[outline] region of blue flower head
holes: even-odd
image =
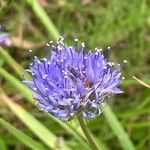
[[[71,120],[78,112],[85,118],[89,119],[98,116],[102,111],[100,106],[101,102],[103,102],[109,97],[114,94],[118,94],[123,93],[118,87],[122,81],[120,67],[121,66],[115,67],[115,64],[108,59],[104,57],[104,54],[102,53],[102,49],[95,48],[95,50],[89,52],[84,43],[80,44],[82,45],[79,52],[77,50],[77,45],[69,47],[62,42],[62,38],[54,44],[51,42],[47,44],[47,48],[50,54],[49,58],[44,58],[40,59],[35,56],[33,62],[30,67],[27,71],[32,75],[32,80],[24,80],[23,82],[27,84],[32,90],[34,99],[36,99],[38,106],[60,120],[65,121]],[[75,43],[77,44],[77,39],[75,39]],[[110,49],[108,47],[108,52]]]
[[[3,31],[2,27],[0,25],[0,46],[4,45],[9,46],[11,45],[11,42],[9,38],[8,39],[8,34],[7,33]]]

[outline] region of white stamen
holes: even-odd
[[[79,39],[75,39],[76,43],[78,40]]]
[[[107,49],[110,49],[110,47],[107,47]]]
[[[47,42],[46,45],[46,46],[50,46]]]
[[[48,42],[52,44],[54,42],[52,41]]]
[[[42,64],[41,63],[38,59],[38,64]]]
[[[61,36],[60,35],[60,39],[64,40],[65,39]]]
[[[107,69],[106,65],[105,67],[104,65],[103,69]]]
[[[64,78],[67,78],[69,76],[65,75]]]
[[[102,51],[102,47],[101,49],[97,49],[98,52],[101,52]]]
[[[45,90],[49,90],[46,86]]]
[[[125,63],[127,63],[127,60],[122,61]]]
[[[41,77],[44,79],[49,75],[45,74],[45,75]]]
[[[98,55],[98,52],[95,52],[95,55]]]
[[[36,74],[32,72],[31,73],[33,77],[34,75]]]
[[[67,75],[67,71],[63,71],[64,75]]]
[[[84,42],[82,43],[81,44],[83,48],[85,47],[85,43]]]
[[[37,89],[38,88],[34,88],[32,89],[36,91]]]
[[[32,51],[30,48],[29,52],[31,53]]]
[[[43,58],[43,61],[47,61],[47,59],[45,58]]]
[[[116,64],[113,62],[110,63],[114,66]]]
[[[125,78],[126,77],[122,77],[123,81]]]

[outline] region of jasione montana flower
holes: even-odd
[[[47,112],[63,121],[67,121],[72,119],[78,112],[86,119],[93,118],[99,115],[102,111],[100,105],[103,101],[113,94],[118,94],[122,92],[118,87],[122,81],[120,69],[120,65],[115,68],[115,64],[108,59],[104,57],[101,49],[94,48],[96,49],[89,52],[84,43],[80,44],[82,45],[79,52],[77,50],[77,46],[73,46],[69,47],[61,43],[62,39],[53,45],[51,41],[47,46],[50,54],[49,58],[44,58],[40,59],[35,56],[33,62],[30,67],[27,71],[32,75],[32,80],[23,80],[33,91],[33,96],[36,100],[39,107]],[[74,40],[77,41],[77,39]]]
[[[0,25],[0,46],[7,45],[5,46],[10,46],[11,44],[11,42],[9,38],[8,39],[8,34],[7,33],[3,31],[2,27]]]

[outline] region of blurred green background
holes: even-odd
[[[33,50],[34,55],[42,57],[43,49],[45,43],[51,40],[57,40],[59,35],[65,37],[67,44],[73,43],[74,38],[78,38],[80,42],[85,42],[88,46],[90,50],[96,47],[105,49],[110,45],[112,49],[111,58],[115,63],[121,63],[125,59],[129,61],[123,71],[125,79],[121,87],[124,91],[124,94],[113,97],[109,104],[111,108],[106,109],[106,112],[100,116],[87,122],[87,125],[92,132],[98,144],[100,149],[117,150],[123,149],[130,150],[128,149],[150,150],[150,89],[131,77],[135,76],[150,85],[150,1],[146,0],[126,0],[122,1],[116,0],[39,0],[0,0],[0,22],[6,29],[13,44],[9,47],[3,46],[0,50],[0,139],[0,150],[24,150],[33,149],[37,150],[52,149],[79,149],[83,150],[90,149],[84,138],[77,121],[75,120],[65,124],[39,110],[34,104],[32,99],[31,92],[21,81],[21,75],[23,68],[27,68],[31,62],[28,52],[29,48]]]

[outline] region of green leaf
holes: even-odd
[[[0,48],[0,56],[5,59],[5,60],[15,71],[19,76],[22,71],[23,73],[23,68],[9,55],[6,51],[6,50],[1,47]]]
[[[59,33],[57,29],[51,20],[48,16],[45,11],[40,5],[37,0],[26,0],[28,3],[32,8],[34,12],[43,24],[47,30],[49,35],[48,35],[50,38],[50,34],[54,40],[58,40],[60,34]]]
[[[5,143],[1,137],[0,138],[0,150],[7,150],[7,145],[6,147]]]
[[[9,123],[1,118],[0,117],[0,122],[1,126],[2,126],[6,129],[17,138],[17,139],[30,148],[34,150],[46,150],[46,148],[41,144],[30,137],[24,133],[17,129]],[[0,149],[3,150],[7,150],[1,147],[2,146],[0,143]]]
[[[19,81],[12,75],[7,72],[7,71],[0,67],[0,75],[4,77],[10,84],[11,82],[11,85],[26,97],[29,102],[33,102],[33,100],[31,92],[29,88],[24,84],[23,84]]]
[[[117,118],[116,116],[108,105],[106,105],[104,112],[105,117],[109,125],[114,133],[117,137],[120,143],[124,150],[135,150],[135,149],[134,145],[133,145],[131,140],[129,138],[127,134],[124,130],[121,124]]]

